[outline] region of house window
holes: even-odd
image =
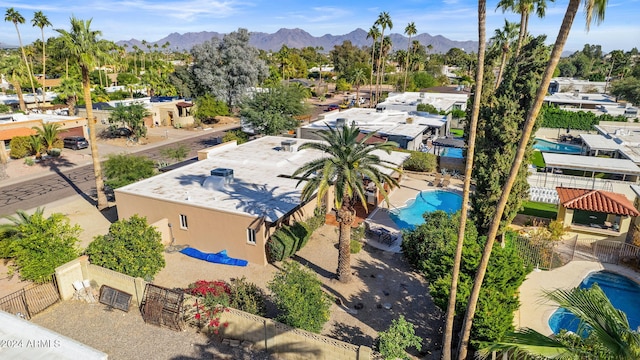
[[[249,228],[247,228],[247,243],[255,245],[256,243],[256,233],[255,229]]]
[[[180,228],[183,229],[188,229],[188,225],[187,216],[183,214],[180,214]]]

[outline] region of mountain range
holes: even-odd
[[[372,46],[372,40],[367,38],[367,32],[360,28],[343,35],[333,35],[327,34],[320,37],[316,37],[301,29],[287,29],[283,28],[272,34],[260,32],[251,32],[249,44],[264,51],[278,51],[284,45],[290,48],[318,47],[323,48],[323,52],[327,52],[346,41],[350,41],[356,47]],[[225,34],[214,32],[204,32],[173,33],[155,42],[149,42],[144,46],[140,40],[134,39],[118,41],[117,44],[121,46],[127,45],[130,50],[134,45],[146,51],[149,44],[152,48],[155,43],[159,47],[168,42],[170,50],[175,51],[189,50],[195,45],[201,44],[215,37],[222,38]],[[452,48],[460,48],[469,53],[477,51],[478,41],[459,41],[451,40],[441,35],[433,36],[427,33],[411,36],[411,41],[417,40],[424,46],[432,45],[430,52],[435,53],[445,53]],[[389,35],[395,50],[408,48],[409,38],[403,35],[394,33]]]

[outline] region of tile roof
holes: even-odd
[[[640,213],[624,195],[606,191],[572,188],[556,187],[559,197],[561,205],[566,208],[621,215],[632,216],[640,216]]]

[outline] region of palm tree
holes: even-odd
[[[42,45],[43,77],[43,87],[42,102],[45,103],[46,89],[46,44],[44,34],[44,27],[48,26],[52,26],[52,25],[46,16],[42,11],[36,11],[32,20],[32,26],[39,27],[41,31]]]
[[[452,273],[452,282],[450,288],[450,295],[446,314],[445,329],[443,337],[443,343],[442,360],[451,360],[452,350],[453,332],[457,292],[457,286],[459,277],[466,224],[468,217],[469,200],[473,167],[475,146],[482,93],[484,78],[484,68],[486,44],[486,0],[480,0],[478,3],[478,37],[479,41],[478,56],[478,65],[476,71],[475,88],[474,99],[470,119],[465,168],[465,175],[463,189],[463,198],[460,217],[460,221],[457,242]],[[466,357],[460,356],[459,358],[463,359]]]
[[[373,85],[373,81],[374,65],[375,57],[374,53],[377,40],[380,36],[380,31],[378,27],[374,25],[370,29],[367,35],[367,39],[370,38],[373,40],[371,58],[371,69],[369,86],[370,100],[370,107],[373,107],[374,102],[373,89],[372,90]]]
[[[78,64],[81,70],[82,79],[82,83],[86,108],[91,150],[96,184],[97,200],[97,207],[101,210],[108,206],[107,199],[104,190],[103,176],[98,152],[97,143],[95,120],[93,116],[91,96],[91,86],[89,73],[96,61],[101,55],[102,50],[99,46],[98,37],[102,32],[89,29],[92,20],[83,21],[72,16],[70,20],[71,24],[71,30],[55,29],[61,36],[62,41],[68,49],[70,58]]]
[[[575,288],[571,290],[556,290],[545,294],[549,299],[557,303],[577,317],[579,321],[578,334],[587,336],[572,336],[574,343],[569,346],[565,343],[553,338],[549,338],[529,328],[524,328],[507,335],[503,341],[491,344],[479,351],[480,357],[484,359],[490,356],[492,352],[511,353],[519,358],[529,357],[591,359],[640,359],[640,333],[631,329],[625,313],[615,308],[606,295],[596,283],[589,289]],[[595,342],[598,347],[586,346],[586,340]]]
[[[366,76],[365,71],[361,68],[357,68],[349,74],[349,80],[356,88],[356,107],[359,107],[360,103],[360,86],[364,83],[366,82]]]
[[[5,21],[14,23],[15,28],[18,36],[19,44],[25,64],[27,72],[28,73],[36,105],[38,108],[38,101],[36,95],[35,86],[33,80],[33,75],[28,62],[22,41],[18,26],[18,24],[24,24],[25,20],[23,16],[17,11],[13,7],[6,9],[5,17]]]
[[[384,68],[386,63],[387,57],[391,51],[392,47],[392,42],[390,36],[385,36],[383,39],[381,44],[382,58],[381,62],[382,66],[379,70],[380,78],[380,83],[382,83],[384,78]],[[381,95],[381,90],[379,95],[378,93],[378,99]]]
[[[8,55],[0,59],[0,73],[5,74],[7,81],[13,86],[19,101],[19,107],[22,112],[26,112],[27,109],[25,103],[22,91],[21,81],[27,77],[27,71],[24,62],[20,59],[18,55]]]
[[[390,142],[371,144],[365,144],[376,132],[370,132],[359,141],[360,129],[353,125],[349,126],[345,125],[342,129],[331,129],[318,132],[319,137],[325,142],[309,142],[301,145],[299,149],[314,149],[323,152],[326,156],[306,163],[294,172],[293,177],[302,176],[299,184],[303,181],[307,181],[303,188],[301,197],[302,201],[310,201],[315,195],[320,203],[332,186],[334,190],[334,205],[336,212],[336,219],[339,224],[339,249],[337,274],[339,281],[345,283],[349,282],[351,277],[350,256],[350,248],[351,228],[355,215],[353,204],[358,200],[366,208],[366,201],[364,180],[365,176],[376,185],[382,195],[387,199],[387,193],[384,188],[385,184],[389,186],[398,186],[397,180],[380,170],[382,168],[400,172],[393,163],[382,160],[373,152],[382,151],[389,153],[396,148],[397,144]]]
[[[545,97],[550,82],[556,67],[559,61],[565,44],[569,35],[573,21],[578,11],[581,0],[570,0],[557,37],[551,53],[550,58],[537,91],[535,99],[527,114],[522,130],[522,134],[510,172],[504,186],[488,231],[487,238],[472,290],[469,299],[461,336],[460,356],[466,356],[471,327],[476,308],[479,295],[486,271],[491,253],[509,195],[512,189],[523,161],[531,134]],[[595,15],[596,23],[600,23],[604,18],[607,0],[585,0],[585,6],[587,31]]]
[[[502,54],[499,70],[496,81],[495,87],[498,87],[502,79],[502,75],[504,71],[504,68],[507,62],[511,44],[516,36],[516,31],[518,24],[512,23],[505,19],[505,24],[503,29],[496,29],[494,36],[490,39],[493,45],[497,47],[500,47]]]
[[[36,130],[37,134],[42,140],[46,145],[46,151],[50,151],[52,149],[55,142],[58,138],[60,131],[60,125],[55,123],[45,123],[40,127],[33,127],[34,130]]]
[[[31,135],[29,138],[29,144],[31,148],[31,149],[35,154],[35,159],[39,159],[43,158],[41,153],[43,148],[43,143],[42,138],[38,135]]]
[[[414,22],[410,22],[405,29],[405,34],[407,34],[409,38],[408,37],[407,57],[406,55],[405,66],[405,73],[403,91],[404,93],[406,90],[408,72],[409,60],[409,56],[411,48],[411,37],[417,33],[417,30]]]
[[[71,116],[75,115],[75,105],[77,101],[77,94],[83,91],[79,81],[73,78],[66,77],[61,80],[60,85],[56,89],[57,94],[60,99],[65,101],[68,107],[69,115]]]
[[[503,13],[508,10],[512,10],[513,12],[521,15],[520,28],[515,54],[517,57],[523,44],[524,40],[527,35],[528,22],[531,12],[535,10],[539,18],[543,18],[546,10],[546,0],[500,0],[497,5],[497,8],[503,9]],[[555,0],[548,0],[552,2]]]
[[[380,91],[379,87],[381,79],[380,72],[382,63],[383,51],[384,32],[387,27],[391,30],[393,26],[392,21],[388,12],[382,12],[374,24],[374,26],[380,26],[381,30],[380,37],[380,45],[378,61],[377,65],[376,82],[376,104],[379,100],[379,95]]]

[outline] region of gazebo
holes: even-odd
[[[621,194],[600,190],[583,189],[577,188],[556,187],[559,198],[559,207],[557,220],[562,222],[573,230],[613,236],[618,236],[627,233],[632,222],[632,218],[640,215],[640,212],[636,209],[631,201]]]

